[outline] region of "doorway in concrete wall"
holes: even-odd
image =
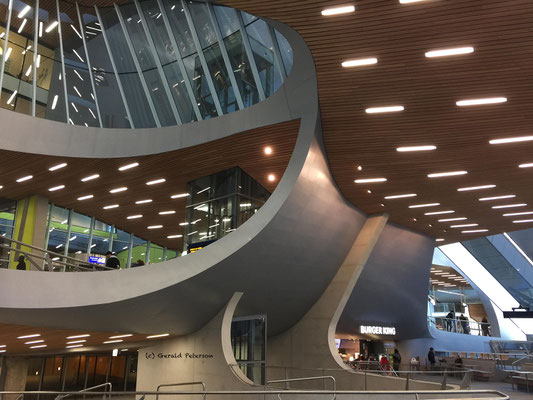
[[[231,341],[234,356],[239,367],[246,376],[256,384],[265,385],[266,345],[267,320],[266,315],[249,316],[234,318],[232,322],[231,335]]]

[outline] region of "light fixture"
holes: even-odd
[[[57,185],[59,186],[52,187],[47,190],[49,191],[55,191],[60,190],[65,188],[65,185]]]
[[[372,65],[377,63],[377,58],[362,58],[360,59],[355,59],[347,60],[341,63],[342,67],[348,68],[353,67],[361,66]]]
[[[471,223],[473,224],[465,224],[455,225],[451,225],[450,228],[457,228],[472,227],[480,225],[476,223]]]
[[[441,242],[445,240],[446,239],[440,238],[436,238],[435,241],[437,242]]]
[[[415,197],[418,195],[413,193],[411,194],[407,194],[395,195],[385,196],[384,199],[393,199],[406,198]]]
[[[26,335],[17,337],[17,339],[24,339],[36,337],[40,337],[42,335],[40,334],[29,334],[31,335]]]
[[[477,99],[461,100],[456,102],[457,107],[458,106],[470,106],[479,105],[494,104],[507,102],[507,98],[503,97],[496,97],[492,98],[485,98]]]
[[[146,182],[146,185],[152,185],[156,184],[163,183],[167,180],[163,178],[160,178],[158,179]]]
[[[30,349],[34,349],[47,347],[47,345],[46,344],[42,344],[40,345],[30,346]]]
[[[204,192],[209,190],[210,188],[211,187],[207,187],[197,192],[197,194],[200,194]]]
[[[85,346],[82,344],[77,344],[75,345],[68,345],[64,348],[70,349],[71,348],[76,348]]]
[[[147,336],[146,338],[150,339],[154,338],[165,337],[169,336],[169,333],[165,333],[163,334],[159,334]]]
[[[404,106],[384,106],[386,107],[381,107],[368,108],[364,111],[369,114],[378,113],[400,112],[404,110]]]
[[[173,210],[169,210],[167,211],[163,211],[159,212],[159,215],[169,215],[174,214],[177,212]]]
[[[514,216],[525,215],[529,215],[533,214],[533,211],[526,211],[528,212],[524,212],[508,213],[502,215],[504,216]]]
[[[503,196],[498,196],[490,197],[480,198],[479,201],[485,201],[498,200],[502,199],[513,198],[517,196],[515,195],[501,195]]]
[[[132,163],[122,166],[117,169],[120,171],[124,171],[133,168],[137,167],[140,164],[137,162],[133,162],[135,163]]]
[[[275,181],[276,178],[274,174],[269,174],[268,177],[268,181],[272,182]]]
[[[141,214],[137,215],[132,215],[127,217],[127,219],[136,219],[141,218],[144,216]]]
[[[118,335],[109,337],[109,339],[117,339],[121,338],[130,337],[134,335],[132,334],[121,334],[123,335]]]
[[[455,218],[451,218],[443,219],[439,219],[438,222],[449,222],[456,221],[465,220],[468,218],[464,217],[459,217]]]
[[[98,178],[101,176],[98,174],[94,174],[89,176],[88,176],[81,179],[82,182],[85,182],[93,180]]]
[[[173,235],[171,235],[167,236],[168,239],[179,238],[183,237],[183,235],[177,234]]]
[[[271,155],[272,153],[272,148],[267,146],[267,147],[264,148],[264,153],[267,155]]]
[[[421,2],[426,0],[399,0],[400,4],[405,4],[416,3]]]
[[[147,229],[159,229],[163,227],[163,225],[151,225],[153,226],[148,226]]]
[[[533,136],[521,136],[519,137],[504,138],[498,139],[494,139],[489,141],[490,144],[499,144],[512,143],[529,141],[533,141]]]
[[[91,194],[89,195],[82,196],[78,198],[77,199],[77,200],[81,201],[93,198],[95,196]]]
[[[55,21],[51,23],[45,30],[46,33],[48,33],[52,31],[58,24],[58,21]]]
[[[494,209],[508,208],[519,207],[527,206],[527,204],[525,203],[515,203],[517,204],[513,204],[501,205],[491,207]]]
[[[29,176],[25,176],[20,178],[15,181],[17,182],[23,182],[31,179],[34,177],[31,175],[27,175]]]
[[[111,204],[113,205],[108,205],[103,207],[103,209],[111,209],[118,208],[119,206],[119,204]]]
[[[437,178],[442,177],[455,176],[464,175],[468,173],[467,171],[451,171],[449,172],[433,173],[426,175],[430,178]]]
[[[359,171],[362,171],[363,169],[362,165],[358,165],[356,169]]]
[[[26,5],[21,11],[18,15],[18,18],[22,18],[31,10],[31,6],[30,5]]]
[[[55,110],[57,104],[58,98],[60,96],[56,95],[55,95],[53,99],[52,105],[51,108],[53,110]]]
[[[190,224],[187,222],[183,222],[178,224],[181,226],[186,226]]]
[[[423,214],[426,215],[435,215],[448,214],[453,213],[456,211],[450,210],[446,210],[444,211],[430,212]]]
[[[140,200],[135,202],[135,204],[144,204],[149,203],[153,201],[152,199],[146,199],[144,200]]]
[[[406,152],[425,151],[429,151],[437,149],[437,147],[433,145],[421,145],[419,146],[413,146],[399,147],[395,149],[399,152]]]
[[[480,229],[476,230],[466,230],[460,232],[462,233],[475,233],[486,232],[489,230],[487,229]]]
[[[533,222],[533,219],[528,219],[524,220],[514,220],[513,223],[526,223]]]
[[[78,340],[70,341],[66,343],[67,345],[74,344],[84,343],[88,340],[82,339],[80,340]]]
[[[104,341],[103,344],[107,344],[116,343],[123,342],[123,339],[119,339],[115,340],[112,340]]]
[[[425,56],[429,58],[436,57],[443,57],[447,56],[460,55],[472,53],[474,52],[474,48],[469,46],[465,47],[451,48],[445,49],[441,49],[425,52]]]
[[[23,344],[33,344],[42,343],[45,341],[42,339],[38,340],[35,340],[26,342]]]
[[[112,189],[108,192],[113,193],[117,193],[125,191],[129,188],[126,187],[121,187],[113,189]]]
[[[372,183],[385,182],[388,180],[385,178],[367,178],[363,179],[357,179],[353,181],[358,184],[365,183]]]
[[[172,199],[181,198],[189,196],[189,193],[182,193],[180,194],[176,194],[171,196]]]
[[[519,168],[528,168],[533,167],[533,163],[527,163],[525,164],[521,164],[520,163]]]
[[[59,169],[63,168],[67,166],[67,163],[61,163],[59,164],[49,168],[49,171],[55,171]]]
[[[490,184],[491,185],[487,185],[468,187],[458,188],[457,191],[465,191],[480,190],[494,188],[496,187],[496,185]]]
[[[346,5],[344,6],[329,8],[322,10],[321,13],[324,16],[329,16],[342,14],[354,12],[356,8],[352,5]]]
[[[19,33],[20,34],[24,28],[27,22],[27,19],[24,19],[19,27],[19,30],[18,28],[17,33]]]
[[[429,207],[438,206],[441,204],[439,203],[426,203],[428,204],[424,204],[410,205],[409,208],[420,208]]]

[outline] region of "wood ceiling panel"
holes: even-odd
[[[349,3],[344,0],[222,0],[223,4],[286,23],[299,32],[310,48],[316,63],[324,139],[333,174],[343,193],[355,205],[367,213],[388,212],[392,221],[449,242],[531,227],[531,223],[513,224],[515,218],[502,216],[506,212],[533,211],[533,205],[516,209],[494,210],[491,205],[510,203],[533,203],[533,169],[518,169],[519,163],[533,162],[533,143],[489,145],[489,139],[533,134],[533,93],[531,89],[533,40],[533,3],[528,0],[511,0],[503,2],[496,0],[432,0],[402,5],[398,0],[363,0],[354,2],[357,12],[341,16],[322,17],[321,9]],[[488,233],[466,234],[437,219],[455,217],[468,217],[466,222],[479,224],[478,228],[488,229]],[[425,51],[460,46],[474,46],[473,54],[434,59],[425,58]],[[455,106],[457,100],[484,97],[508,97],[506,104],[463,108]],[[408,205],[434,202],[442,203],[436,210],[455,210],[453,214],[439,217],[423,215],[431,209],[409,209]],[[377,65],[347,69],[341,67],[340,63],[348,58],[378,57]],[[435,144],[438,150],[424,153],[397,153],[396,146]],[[366,107],[403,105],[406,111],[390,114],[365,114]],[[468,175],[439,179],[427,179],[427,173],[467,169]],[[354,178],[387,177],[386,184],[355,185]],[[458,187],[496,184],[496,189],[457,193]],[[515,194],[516,199],[480,203],[479,197]],[[384,200],[384,196],[403,193],[418,193],[415,199]]]
[[[168,235],[183,234],[184,228],[178,225],[185,220],[186,198],[170,199],[170,195],[187,192],[187,182],[236,166],[240,167],[270,192],[274,190],[282,176],[291,157],[299,127],[299,119],[239,133],[226,138],[176,151],[134,158],[96,159],[60,157],[30,154],[0,150],[0,183],[3,187],[0,194],[4,198],[21,199],[30,195],[37,194],[47,197],[56,204],[98,219],[157,244],[179,250],[183,248],[183,239],[167,239]],[[133,162],[139,162],[139,167],[121,172],[117,168]],[[68,163],[67,167],[51,172],[47,169],[63,162]],[[145,182],[160,178],[166,179],[165,183],[149,186]],[[81,178],[98,173],[100,178],[82,183]],[[126,185],[127,191],[111,194],[109,190]],[[149,198],[154,200],[151,204],[136,205],[135,201]],[[94,199],[80,201],[76,198],[93,193]],[[160,216],[158,212],[175,209],[176,214]],[[47,189],[64,184],[66,189],[51,192]],[[101,207],[111,204],[119,204],[120,208],[105,210]],[[15,180],[31,174],[33,179],[20,183]],[[146,226],[162,224],[164,229],[148,230]],[[142,214],[144,218],[127,220],[127,215]],[[272,147],[273,152],[269,157],[263,153],[266,146]],[[277,179],[273,182],[268,181],[268,174],[274,174]]]

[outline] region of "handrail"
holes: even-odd
[[[182,386],[197,385],[201,385],[203,390],[202,391],[203,394],[202,399],[205,400],[206,396],[205,394],[206,392],[206,386],[204,382],[202,381],[194,381],[190,382],[171,383],[167,384],[161,384],[157,386],[157,390],[158,394],[160,392],[160,388],[165,387]],[[158,400],[159,396],[159,394],[156,395],[156,400]],[[166,392],[161,392],[164,393]]]
[[[67,394],[63,395],[59,395],[54,399],[56,400],[60,400],[70,396],[74,394],[85,393],[95,389],[105,387],[109,387],[109,391],[106,390],[103,395],[103,399],[105,399],[105,393],[109,393],[112,392],[112,385],[109,381],[105,383],[101,384],[87,388],[84,389],[77,392]],[[111,398],[109,395],[108,398],[110,400]]]
[[[319,380],[324,380],[328,379],[332,380],[333,384],[333,390],[336,391],[336,381],[334,377],[332,376],[317,376],[315,377],[293,378],[289,379],[277,380],[267,381],[264,386],[264,390],[266,390],[268,385],[270,384],[283,383],[287,383],[300,381]],[[334,392],[332,400],[336,400],[336,395]],[[278,398],[281,400],[281,396],[282,395],[278,394]]]

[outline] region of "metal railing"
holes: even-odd
[[[205,400],[206,384],[202,381],[193,381],[191,382],[183,382],[175,383],[161,384],[157,386],[157,392],[160,393],[160,389],[163,387],[189,386],[200,385],[202,386],[202,390],[203,396],[202,395],[203,400]],[[157,400],[159,399],[159,394],[157,394],[155,398]],[[162,392],[163,395],[167,392]]]
[[[25,243],[17,240],[6,237],[0,237],[0,251],[6,251],[9,256],[13,251],[14,255],[11,262],[16,263],[19,256],[23,255],[25,259],[36,269],[40,271],[85,272],[100,270],[114,270],[111,268],[89,263],[85,261],[31,245]],[[6,267],[8,266],[10,257],[8,257]]]
[[[264,389],[267,390],[268,385],[272,384],[276,384],[283,383],[287,384],[287,391],[288,389],[288,385],[292,382],[301,382],[306,381],[321,380],[325,383],[326,380],[331,380],[333,385],[333,391],[336,391],[336,379],[332,376],[316,376],[314,377],[293,378],[289,379],[275,380],[267,381],[265,385],[264,384]],[[333,394],[332,400],[336,400],[336,394]],[[278,394],[278,399],[281,400],[281,396],[282,395]]]
[[[440,317],[428,316],[428,324],[435,327],[440,330],[457,333],[474,335],[479,336],[492,336],[492,329],[490,323],[477,322],[471,319],[464,320],[455,318],[455,319]]]
[[[86,393],[92,391],[96,389],[105,388],[109,388],[109,391],[105,390],[104,393],[109,393],[112,392],[112,385],[109,381],[105,383],[101,384],[84,389],[74,393],[77,393],[75,394]],[[55,400],[61,400],[68,397],[75,395],[71,393],[69,394],[60,395],[56,396]],[[106,395],[104,394],[102,396],[102,400],[106,400]],[[108,400],[112,399],[111,398],[108,394]]]

